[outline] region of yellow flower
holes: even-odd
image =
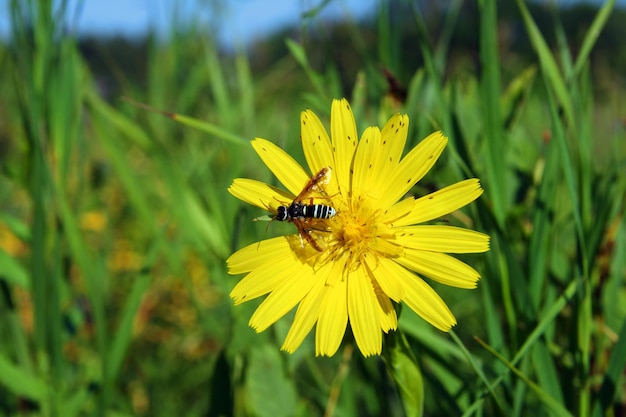
[[[293,323],[282,346],[283,351],[294,352],[316,324],[316,355],[333,355],[340,345],[349,322],[357,345],[364,356],[381,354],[382,333],[397,329],[397,317],[392,302],[404,303],[433,326],[447,332],[457,322],[442,299],[418,274],[447,285],[463,288],[474,288],[480,276],[473,268],[447,254],[486,252],[489,248],[489,236],[475,231],[446,225],[415,225],[447,215],[475,200],[482,192],[478,179],[465,180],[420,198],[408,197],[402,199],[433,165],[446,146],[447,138],[439,132],[431,134],[401,159],[409,123],[407,115],[394,115],[383,128],[368,127],[358,139],[354,117],[348,101],[333,100],[331,111],[331,140],[317,116],[310,109],[301,113],[301,139],[309,171],[305,170],[289,155],[269,141],[257,138],[251,145],[288,192],[251,179],[235,179],[229,190],[235,197],[276,214],[278,206],[289,206],[315,174],[327,167],[331,167],[329,182],[316,188],[302,203],[328,205],[337,211],[331,219],[309,219],[303,226],[317,248],[297,234],[264,240],[237,251],[227,261],[230,274],[248,273],[234,288],[230,295],[236,304],[269,294],[251,317],[249,324],[258,332],[263,331],[298,305]]]

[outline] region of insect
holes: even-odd
[[[289,205],[282,205],[277,208],[277,212],[273,219],[279,221],[284,221],[291,222],[297,227],[301,241],[301,245],[304,246],[302,239],[304,237],[310,245],[318,251],[322,251],[310,233],[311,228],[309,224],[312,220],[318,219],[322,220],[331,218],[335,216],[336,211],[333,207],[322,204],[313,204],[313,198],[310,199],[308,204],[302,202],[314,191],[322,191],[321,187],[325,185],[330,181],[331,167],[325,167],[312,177],[311,177],[302,190]]]

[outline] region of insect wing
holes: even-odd
[[[330,182],[331,174],[332,170],[330,166],[323,168],[309,180],[303,189],[299,194],[293,201],[299,202],[305,199],[307,195],[314,191],[322,191],[322,187],[326,185]]]

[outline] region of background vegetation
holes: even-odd
[[[424,415],[580,416],[625,415],[626,307],[626,223],[624,219],[626,136],[624,13],[608,1],[600,7],[576,6],[565,10],[511,1],[449,2],[444,9],[384,0],[370,21],[327,23],[313,10],[295,27],[242,51],[221,51],[201,25],[177,26],[164,43],[151,38],[135,43],[119,39],[75,39],[64,25],[65,3],[11,1],[12,37],[0,51],[0,415],[217,416],[380,416]],[[412,379],[398,380],[404,368],[390,375],[381,358],[363,359],[348,338],[335,358],[315,358],[311,336],[293,356],[278,351],[290,323],[289,317],[259,336],[246,326],[255,303],[234,308],[227,295],[239,277],[227,276],[224,261],[232,251],[266,236],[293,232],[291,225],[272,225],[269,231],[249,220],[264,213],[242,205],[225,191],[235,176],[274,181],[247,143],[255,136],[271,139],[303,161],[299,138],[299,112],[309,106],[327,122],[331,98],[349,98],[360,129],[383,122],[394,112],[409,113],[411,145],[438,128],[450,137],[450,145],[435,168],[413,192],[419,195],[473,175],[482,179],[486,192],[477,203],[447,220],[483,231],[492,237],[491,252],[464,258],[484,276],[475,292],[438,287],[460,322],[451,334],[442,334],[405,309],[399,325],[418,364]],[[125,98],[173,113],[159,114],[130,103]]]

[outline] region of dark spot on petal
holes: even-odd
[[[400,129],[396,129],[395,133],[397,134],[399,130]]]
[[[371,169],[372,168],[372,164],[370,163],[368,168]]]
[[[410,177],[407,181],[407,183],[410,183],[411,182],[411,178]]]

